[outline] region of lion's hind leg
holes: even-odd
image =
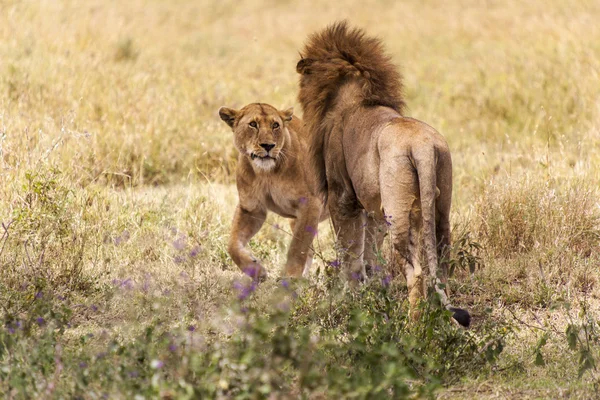
[[[391,258],[389,262],[394,272],[401,272],[405,276],[408,288],[410,309],[414,319],[418,317],[416,310],[418,304],[424,297],[423,286],[423,272],[419,261],[420,249],[420,215],[419,208],[414,206],[418,203],[418,181],[408,160],[406,165],[399,165],[395,158],[392,162],[382,162],[380,173],[382,207],[385,213],[384,217],[389,227],[392,250]]]

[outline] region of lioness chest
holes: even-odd
[[[287,218],[296,218],[302,205],[306,204],[307,200],[306,194],[303,190],[299,190],[293,187],[294,183],[286,179],[282,181],[276,179],[268,180],[263,180],[257,183],[257,196],[260,200],[261,204],[268,210]]]
[[[301,210],[302,206],[307,204],[308,200],[308,191],[306,187],[298,188],[298,182],[294,182],[290,179],[286,177],[282,177],[272,174],[272,175],[261,177],[252,181],[250,185],[251,189],[249,193],[245,194],[240,193],[240,200],[243,204],[247,200],[250,202],[255,202],[259,207],[276,213],[287,218],[297,218]]]

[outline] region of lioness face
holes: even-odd
[[[235,145],[239,152],[247,156],[256,170],[269,171],[275,167],[282,154],[282,150],[289,136],[286,124],[292,119],[293,109],[291,108],[282,112],[267,104],[253,103],[239,110],[221,107],[219,111],[220,118],[232,128],[235,138]]]

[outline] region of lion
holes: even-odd
[[[345,21],[335,23],[308,38],[296,68],[300,76],[298,97],[310,138],[310,162],[312,188],[315,195],[326,200],[339,245],[344,249],[343,260],[348,277],[363,279],[366,275],[365,263],[372,267],[376,262],[376,252],[382,245],[386,224],[392,244],[390,271],[395,276],[400,270],[406,278],[411,312],[418,317],[417,303],[424,298],[427,285],[427,269],[442,303],[451,311],[457,322],[464,326],[470,325],[470,315],[466,310],[451,307],[445,289],[448,267],[445,258],[451,242],[449,218],[452,192],[452,162],[447,142],[435,129],[423,122],[403,115],[405,104],[402,94],[401,76],[386,53],[380,40],[369,36],[361,29],[351,27]],[[421,268],[420,255],[423,246],[425,254],[425,268]],[[438,276],[439,259],[442,273]]]
[[[232,128],[236,148],[239,152],[236,176],[239,201],[234,215],[228,249],[230,256],[240,269],[255,280],[264,280],[267,276],[267,272],[260,262],[246,247],[251,238],[258,232],[266,218],[268,210],[291,219],[292,239],[288,251],[286,264],[283,273],[284,277],[299,278],[311,267],[312,253],[311,245],[319,222],[327,217],[324,204],[321,198],[312,194],[305,176],[305,169],[308,141],[303,122],[294,116],[292,107],[281,112],[269,104],[252,103],[239,110],[223,107],[219,109],[219,117]]]

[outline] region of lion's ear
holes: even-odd
[[[296,69],[298,74],[306,74],[310,73],[308,68],[314,61],[314,60],[307,58],[301,58],[297,64]]]
[[[288,122],[292,120],[293,112],[293,107],[291,107],[283,111],[279,111],[280,116],[284,122]]]
[[[219,115],[221,119],[225,122],[231,127],[233,128],[236,116],[238,115],[239,111],[232,109],[224,107],[219,108]]]

